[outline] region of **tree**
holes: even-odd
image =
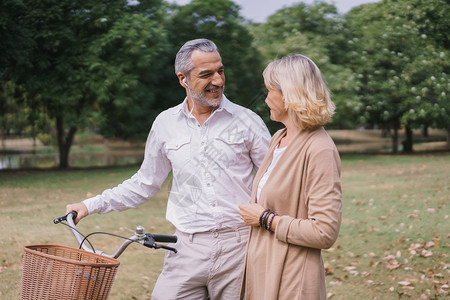
[[[87,0],[24,0],[20,6],[14,1],[5,2],[8,23],[14,24],[13,28],[20,28],[20,34],[14,39],[8,39],[7,43],[15,50],[24,44],[29,46],[23,55],[10,55],[11,59],[5,63],[4,75],[12,78],[25,87],[30,99],[39,100],[38,105],[46,109],[50,117],[55,120],[61,169],[68,167],[68,155],[77,129],[86,127],[100,109],[109,106],[122,108],[131,104],[136,94],[143,93],[139,88],[140,79],[138,70],[145,68],[148,73],[154,72],[152,66],[159,66],[159,56],[163,51],[166,44],[166,38],[162,25],[161,0],[141,1],[137,3],[120,0],[103,1]]]
[[[5,147],[5,140],[6,136],[14,135],[17,136],[28,135],[33,137],[34,145],[36,145],[36,139],[38,132],[48,130],[48,121],[47,123],[45,112],[38,107],[32,106],[37,101],[32,101],[27,98],[26,92],[21,86],[17,86],[14,82],[10,81],[2,84],[0,88],[0,138],[2,147]],[[25,104],[30,102],[31,106]]]
[[[434,85],[431,89],[428,82],[430,78],[443,78],[442,81],[448,80],[448,63],[444,62],[447,51],[437,41],[441,39],[441,35],[435,34],[438,39],[433,39],[420,30],[428,30],[429,26],[421,26],[422,23],[440,23],[439,13],[430,14],[425,17],[420,9],[420,1],[394,1],[386,0],[378,3],[369,4],[358,7],[349,12],[346,17],[346,29],[351,32],[352,38],[347,41],[354,49],[347,54],[347,60],[358,80],[358,93],[365,110],[361,117],[362,121],[371,124],[379,124],[386,129],[393,129],[392,148],[395,154],[398,150],[398,130],[400,126],[404,126],[407,139],[403,143],[404,151],[412,151],[412,129],[421,126],[436,124],[431,117],[433,115],[431,102],[447,102],[438,100],[435,95],[447,94],[448,85]],[[439,0],[444,7],[449,5]],[[428,13],[434,10],[428,8]],[[435,5],[428,1],[430,5]]]
[[[169,48],[165,31],[160,24],[148,21],[148,14],[126,14],[120,21],[115,22],[110,31],[97,39],[93,44],[93,50],[96,54],[92,66],[100,69],[99,79],[93,82],[102,82],[102,78],[110,78],[111,82],[118,83],[108,91],[109,96],[98,100],[98,109],[93,117],[94,122],[104,137],[118,137],[126,139],[143,140],[147,137],[151,122],[162,109],[166,107],[163,98],[165,68],[171,60],[165,53]],[[120,73],[116,72],[119,64],[122,69]],[[129,80],[124,80],[124,76],[129,76]],[[98,88],[102,88],[101,84]]]
[[[450,79],[449,75],[450,71],[450,41],[448,31],[450,27],[450,20],[447,16],[450,8],[449,2],[444,0],[425,0],[421,1],[415,1],[409,4],[404,11],[406,18],[413,21],[417,26],[422,38],[426,40],[427,44],[424,48],[424,53],[430,53],[417,58],[415,62],[421,62],[423,67],[417,66],[418,71],[416,73],[418,80],[416,80],[417,87],[413,87],[416,93],[416,98],[421,99],[420,104],[419,119],[425,127],[431,127],[447,129],[447,145],[450,146],[450,102],[449,87]]]
[[[262,83],[261,76],[261,61],[259,51],[251,45],[253,38],[248,30],[244,25],[244,20],[239,14],[239,6],[229,0],[193,0],[189,4],[182,6],[173,6],[173,12],[167,27],[171,45],[174,47],[170,56],[174,58],[179,48],[188,40],[199,38],[206,38],[215,42],[218,47],[225,67],[226,81],[226,85],[225,94],[233,101],[245,106],[249,106],[255,100],[255,96],[260,89]],[[182,91],[179,92],[180,96],[175,100],[178,101],[182,96]],[[173,63],[170,69],[174,74]],[[178,86],[176,89],[180,90]]]
[[[310,5],[303,3],[296,4],[279,10],[268,18],[266,23],[254,24],[251,29],[255,37],[255,44],[264,57],[265,65],[275,59],[289,54],[298,53],[308,56],[318,65],[332,93],[332,98],[337,107],[336,113],[331,122],[328,126],[341,127],[353,127],[355,120],[355,113],[359,108],[355,90],[353,72],[344,66],[340,60],[346,49],[342,47],[343,32],[342,16],[338,14],[336,7],[332,4],[319,1]]]

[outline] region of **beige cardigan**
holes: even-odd
[[[264,207],[278,213],[280,217],[275,234],[259,227],[252,227],[246,253],[245,270],[241,295],[247,300],[304,299],[326,299],[325,273],[320,249],[326,249],[332,246],[338,236],[342,212],[340,173],[340,158],[335,145],[324,129],[321,127],[313,130],[302,130],[290,143],[278,161],[261,192],[258,202]],[[274,150],[286,132],[283,128],[275,134],[271,141],[269,150],[254,180],[251,200],[255,202],[258,183],[271,163]]]

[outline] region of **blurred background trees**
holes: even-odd
[[[392,132],[392,152],[399,151],[398,130],[404,129],[407,137],[401,145],[403,151],[413,151],[412,129],[441,128],[450,133],[449,68],[448,14],[449,2],[444,0],[386,0],[357,7],[341,16],[334,5],[320,1],[311,4],[299,3],[279,10],[260,25],[246,20],[239,14],[239,6],[230,0],[192,0],[189,4],[180,6],[161,0],[112,0],[108,1],[88,0],[5,0],[0,3],[0,135],[23,134],[36,138],[54,136],[59,149],[60,167],[67,167],[70,148],[76,133],[87,128],[98,131],[102,136],[145,140],[152,122],[159,112],[181,102],[185,95],[174,74],[174,57],[180,46],[188,40],[201,37],[213,40],[219,47],[226,70],[226,94],[232,101],[251,108],[264,117],[272,131],[279,127],[269,121],[264,101],[265,90],[261,74],[268,62],[287,54],[301,53],[310,57],[317,63],[329,85],[337,109],[329,128],[381,128],[386,132]]]
[[[357,80],[357,92],[360,102],[360,124],[377,124],[384,129],[393,130],[393,153],[398,151],[397,131],[401,127],[405,129],[406,139],[403,144],[403,151],[412,152],[412,129],[434,127],[448,129],[450,124],[445,123],[449,113],[448,108],[449,98],[448,91],[450,80],[448,76],[449,70],[448,34],[449,22],[443,15],[450,5],[445,1],[387,1],[357,7],[347,14],[345,28],[351,35],[345,62],[353,71]],[[439,120],[444,121],[438,125]]]

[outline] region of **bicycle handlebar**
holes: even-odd
[[[73,212],[69,212],[67,215],[57,218],[56,217],[53,221],[54,224],[57,224],[63,221],[67,221],[67,217],[70,215],[72,216],[72,220],[77,218],[78,213],[75,211],[71,211]]]
[[[99,250],[95,250],[88,247],[84,242],[86,239],[78,230],[75,225],[74,220],[77,216],[77,211],[71,211],[67,215],[54,219],[52,223],[57,224],[67,220],[67,224],[71,228],[72,232],[81,248],[86,251],[95,253],[114,258],[118,258],[124,251],[132,242],[136,242],[142,244],[147,247],[157,249],[164,249],[172,251],[177,253],[177,249],[164,245],[156,244],[156,242],[173,243],[177,243],[177,236],[173,235],[166,235],[146,233],[145,234],[144,227],[138,225],[136,228],[135,234],[124,242],[113,255],[109,255]]]
[[[176,243],[177,241],[177,236],[172,235],[168,235],[152,234],[147,233],[146,235],[151,235],[155,241],[156,242],[172,243]]]

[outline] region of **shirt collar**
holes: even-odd
[[[227,97],[223,94],[222,100],[220,105],[218,109],[216,111],[220,112],[221,110],[226,111],[232,115],[234,114],[235,110],[234,106],[233,106],[231,101],[227,99]],[[182,103],[177,106],[175,112],[178,113],[182,112],[186,115],[184,116],[189,116],[190,112],[188,108],[187,101],[187,96]]]

